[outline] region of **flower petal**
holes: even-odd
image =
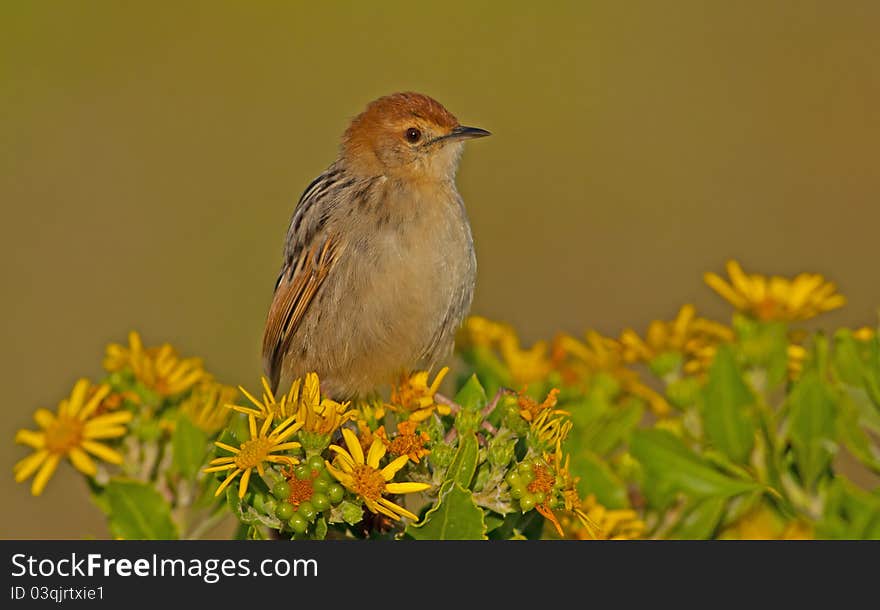
[[[239,499],[243,499],[247,491],[248,486],[250,477],[253,470],[252,468],[247,468],[244,472],[241,478],[239,486],[239,491],[238,495]]]
[[[389,493],[396,494],[405,494],[423,491],[430,488],[431,484],[412,482],[401,482],[395,483],[386,483],[385,488]]]
[[[133,412],[123,410],[98,416],[89,420],[85,425],[86,429],[97,427],[118,425],[130,422],[133,418]]]
[[[220,495],[226,488],[242,471],[241,469],[236,469],[231,472],[218,488],[215,493],[215,497]]]
[[[105,384],[101,384],[89,399],[83,409],[79,412],[78,416],[80,420],[84,420],[90,416],[107,396],[110,392],[110,386]]]
[[[44,432],[36,432],[31,430],[23,429],[17,432],[15,436],[15,443],[28,446],[36,450],[40,450],[45,446],[46,436]]]
[[[31,491],[32,495],[37,496],[41,494],[49,480],[54,473],[58,465],[61,456],[58,454],[50,454],[43,463],[36,475],[32,484]]]
[[[112,449],[101,443],[95,442],[88,440],[83,440],[80,444],[83,449],[106,462],[118,465],[123,463],[124,459],[122,454],[113,449]]]
[[[68,456],[72,465],[78,470],[87,476],[94,477],[97,472],[97,467],[95,463],[88,455],[85,451],[77,447],[72,447]]]
[[[362,448],[356,435],[349,428],[344,428],[342,431],[343,437],[350,454],[354,462],[361,465],[365,464],[365,460]]]
[[[56,421],[56,416],[50,410],[43,408],[39,408],[33,415],[34,420],[41,428],[45,429],[52,425]]]
[[[370,446],[366,460],[366,463],[373,468],[378,469],[381,458],[385,456],[386,450],[385,445],[380,438],[375,438]]]
[[[21,482],[27,479],[36,471],[49,455],[49,451],[44,449],[36,452],[24,458],[15,464],[13,469],[16,482]]]
[[[409,457],[406,455],[401,455],[386,466],[380,472],[386,482],[391,481],[399,470],[409,461]]]
[[[414,521],[418,521],[418,516],[413,513],[383,497],[378,500],[378,503],[401,516],[406,517]]]

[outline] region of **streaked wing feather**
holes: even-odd
[[[283,360],[292,339],[309,306],[329,273],[338,254],[337,241],[329,237],[321,244],[316,244],[307,250],[301,251],[298,259],[282,269],[269,312],[264,333],[262,350],[264,369],[270,380],[273,391],[277,388],[280,378]]]

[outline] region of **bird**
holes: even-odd
[[[343,135],[336,160],[306,187],[293,211],[284,242],[282,263],[265,323],[262,345],[263,368],[274,392],[279,386],[314,372],[321,380],[321,393],[338,401],[366,395],[416,370],[429,370],[451,354],[455,335],[471,305],[476,281],[476,257],[469,218],[454,181],[465,141],[492,135],[485,129],[463,126],[442,104],[425,94],[401,92],[374,99],[352,120]]]

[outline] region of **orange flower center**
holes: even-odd
[[[269,450],[273,447],[273,442],[266,438],[260,437],[246,441],[241,445],[240,452],[236,455],[235,460],[236,467],[243,470],[256,467],[268,457]]]
[[[61,415],[45,430],[46,444],[46,448],[52,453],[60,454],[69,452],[73,448],[79,446],[83,437],[83,430],[84,426],[83,422],[74,417]]]
[[[551,474],[547,467],[540,465],[533,466],[534,478],[527,487],[528,491],[532,493],[539,492],[543,492],[548,499],[556,481],[555,475]]]
[[[355,493],[368,500],[377,501],[381,496],[385,488],[385,481],[379,470],[367,465],[356,465],[352,474],[353,482],[352,489]]]
[[[388,446],[388,450],[395,455],[408,455],[417,458],[428,453],[424,448],[424,444],[425,440],[423,436],[412,433],[400,434],[393,439]]]
[[[758,318],[763,321],[769,321],[775,319],[780,312],[780,303],[771,298],[766,298],[755,305],[755,313]]]
[[[311,500],[314,490],[312,481],[317,472],[313,471],[313,477],[305,480],[300,480],[294,477],[287,480],[291,490],[289,496],[288,500],[293,506],[298,507],[300,503]]]

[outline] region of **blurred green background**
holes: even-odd
[[[473,312],[513,322],[528,342],[560,330],[616,333],[626,325],[642,330],[651,318],[672,316],[682,302],[693,301],[704,314],[727,317],[729,309],[700,281],[703,270],[720,270],[726,257],[738,257],[747,270],[787,274],[808,270],[828,274],[851,300],[847,308],[819,320],[822,326],[874,324],[880,293],[876,271],[880,181],[880,3],[874,1],[480,2],[455,0],[435,9],[408,2],[1,3],[0,10],[0,200],[3,206],[2,356],[6,414],[0,432],[2,512],[0,538],[107,536],[104,524],[69,465],[63,465],[39,500],[12,480],[12,465],[27,449],[11,445],[15,429],[32,425],[31,412],[42,405],[53,409],[80,375],[98,377],[104,346],[137,327],[149,344],[170,340],[186,355],[200,355],[223,381],[255,386],[260,371],[259,344],[289,215],[303,187],[332,161],[345,123],[375,97],[399,90],[418,90],[440,99],[463,123],[488,128],[495,136],[468,145],[458,177],[475,233],[480,271]]]

